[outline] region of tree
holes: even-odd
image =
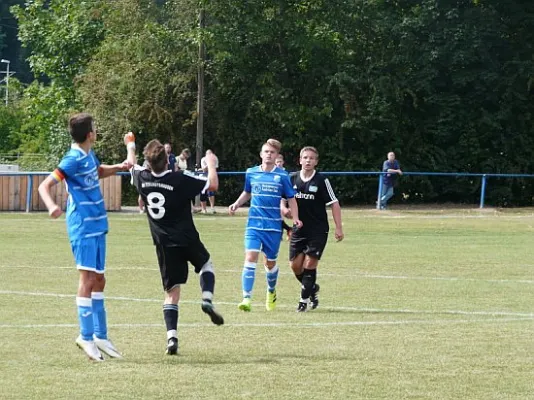
[[[139,143],[143,144],[154,138],[190,146],[193,142],[193,115],[195,98],[194,85],[196,74],[194,38],[195,20],[193,14],[182,11],[192,8],[189,2],[173,2],[164,7],[157,7],[152,2],[123,1],[108,4],[105,13],[106,36],[84,74],[80,75],[80,93],[87,108],[96,117],[102,133],[101,148],[106,148],[106,157],[116,158],[123,155],[122,136],[126,131],[132,129],[136,131]]]
[[[32,2],[26,3],[25,7],[15,6],[11,9],[19,24],[19,38],[23,46],[31,50],[29,60],[33,73],[46,79],[50,82],[46,84],[35,82],[26,89],[23,102],[25,110],[20,132],[22,150],[46,153],[49,159],[50,165],[55,165],[71,141],[65,128],[68,115],[81,106],[76,96],[75,80],[87,64],[103,37],[103,25],[99,15],[98,1],[88,2],[80,0],[52,1],[37,0]]]

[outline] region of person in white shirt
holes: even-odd
[[[179,170],[184,171],[189,169],[188,166],[188,159],[190,158],[191,154],[190,150],[188,148],[184,148],[181,153],[176,159],[176,164],[177,170]]]
[[[201,213],[206,214],[207,212],[207,204],[208,198],[210,203],[210,213],[215,214],[215,208],[214,210],[215,202],[215,192],[211,191],[209,191],[200,194],[201,209]],[[201,160],[201,168],[202,172],[207,173],[207,160],[204,156]],[[219,168],[219,162],[216,158],[215,168]],[[208,149],[206,152],[206,156],[210,152],[212,151]]]

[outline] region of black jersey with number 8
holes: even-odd
[[[175,172],[167,170],[159,174],[154,173],[143,167],[136,165],[131,169],[132,182],[141,196],[146,208],[151,232],[154,244],[165,246],[188,246],[194,240],[198,240],[199,236],[194,224],[191,211],[191,202],[194,197],[207,189],[209,184],[205,176],[196,176],[188,171],[181,171]]]

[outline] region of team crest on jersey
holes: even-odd
[[[275,175],[273,179],[274,179],[275,182],[279,182],[280,180],[280,176],[279,175]]]
[[[98,175],[94,174],[87,174],[84,179],[84,183],[88,186],[93,186],[95,185],[97,180],[98,180]]]
[[[318,191],[318,187],[313,185],[310,185],[309,187],[309,191],[311,192],[315,192],[314,193]]]

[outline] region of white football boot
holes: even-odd
[[[100,362],[104,361],[103,357],[96,345],[94,341],[90,340],[89,341],[85,340],[80,336],[76,339],[76,343],[78,347],[84,351],[89,358],[90,359],[94,361]]]
[[[117,350],[110,340],[106,339],[100,339],[95,336],[94,337],[94,342],[99,350],[106,354],[107,355],[112,358],[123,358],[119,351]]]

